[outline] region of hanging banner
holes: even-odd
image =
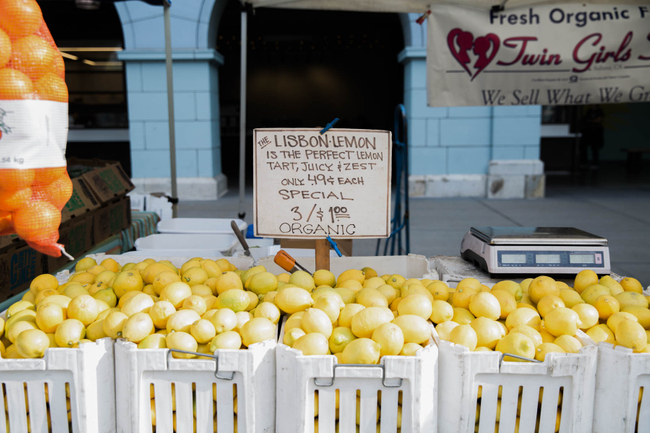
[[[508,8],[507,3],[504,11],[488,11],[448,5],[432,5],[428,23],[427,64],[428,105],[435,106],[579,105],[636,102],[650,102],[650,6],[600,5],[550,5],[514,8]]]

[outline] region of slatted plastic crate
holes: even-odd
[[[436,431],[437,409],[437,371],[438,349],[431,340],[429,345],[413,356],[387,356],[382,358],[379,365],[362,365],[338,364],[334,355],[318,356],[303,356],[302,352],[279,343],[277,350],[277,399],[276,432],[314,433],[316,420],[319,432],[354,433],[358,431],[367,432],[396,433],[397,429],[399,404],[401,400],[401,433],[423,433]],[[356,408],[357,395],[360,395],[359,414]],[[315,396],[317,392],[319,404],[315,408]],[[339,398],[339,410],[335,405],[337,394]],[[380,429],[376,429],[378,414]],[[360,425],[357,431],[357,417]],[[280,341],[284,338],[281,331]]]
[[[48,348],[42,359],[0,359],[0,381],[4,410],[0,410],[0,432],[19,432],[27,432],[28,428],[33,433],[50,432],[99,433],[112,433],[116,432],[115,413],[115,393],[113,341],[108,337],[92,343],[83,344],[78,348]],[[69,390],[70,414],[68,410],[66,400],[66,384]],[[48,419],[52,428],[48,429]]]
[[[615,347],[607,343],[598,343],[598,368],[594,409],[593,433],[608,433],[612,432],[623,433],[646,432],[650,431],[650,354],[641,353],[636,354],[630,349],[620,346]]]
[[[440,340],[436,332],[434,336],[439,348],[439,408],[438,431],[446,433],[463,433],[475,431],[482,433],[494,433],[531,432],[590,433],[592,427],[597,355],[597,348],[587,335],[579,331],[577,337],[585,346],[576,354],[548,353],[544,362],[502,362],[502,354],[498,352],[471,352],[467,347]],[[559,430],[556,429],[560,410]],[[478,406],[479,391],[482,395]],[[518,412],[520,420],[517,426]]]
[[[175,359],[169,349],[138,349],[136,345],[121,339],[115,342],[115,368],[119,373],[116,377],[117,413],[117,431],[121,433],[143,433],[147,432],[170,433],[174,431],[174,413],[172,406],[172,386],[174,390],[176,405],[177,433],[210,433],[217,430],[221,433],[269,433],[274,431],[275,419],[275,356],[276,340],[270,340],[252,345],[246,350],[218,350],[214,359]],[[154,388],[156,427],[152,428],[151,384]],[[215,430],[213,401],[216,401],[217,425]],[[233,414],[237,403],[237,417]]]

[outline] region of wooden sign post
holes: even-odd
[[[373,238],[389,237],[390,232],[391,164],[391,132],[375,130],[331,129],[320,135],[320,129],[274,129],[254,129],[254,221],[255,235],[261,237],[316,239],[316,269],[329,269],[329,242],[325,238],[340,239]]]

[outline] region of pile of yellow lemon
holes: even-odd
[[[121,266],[113,258],[106,259],[99,264],[92,258],[84,258],[77,263],[74,273],[65,284],[60,284],[53,275],[43,274],[34,279],[22,300],[12,305],[6,312],[6,322],[0,322],[0,353],[3,358],[41,358],[48,347],[73,347],[105,337],[123,338],[137,344],[139,348],[169,348],[201,353],[212,353],[218,349],[239,349],[261,341],[276,338],[276,325],[280,317],[280,311],[273,303],[259,304],[258,295],[243,288],[248,272],[237,269],[224,258],[217,261],[199,258],[190,259],[179,269],[167,261],[146,260]],[[173,357],[193,359],[194,355],[174,352]]]

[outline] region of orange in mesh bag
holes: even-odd
[[[67,112],[68,92],[64,77],[64,63],[45,23],[39,6],[35,0],[0,0],[0,235],[16,233],[37,251],[56,257],[66,254],[62,245],[58,243],[62,209],[71,197],[73,187],[66,168],[65,153],[68,125]]]

